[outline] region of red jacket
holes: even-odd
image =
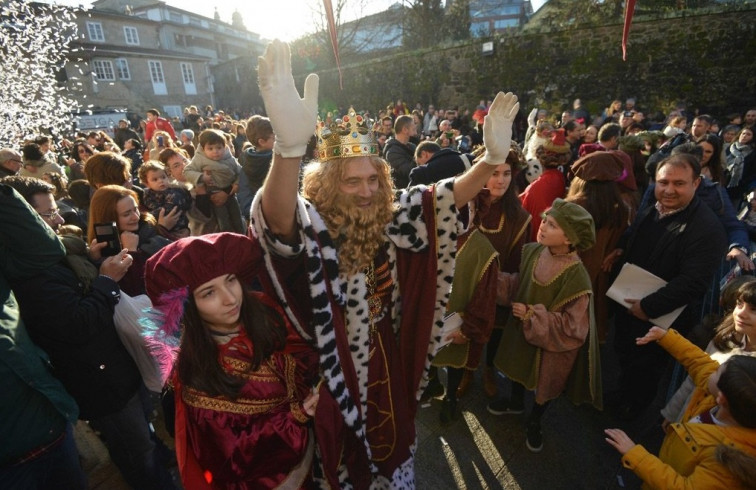
[[[169,134],[174,141],[176,141],[176,135],[174,130],[171,124],[167,119],[161,117],[157,117],[151,121],[147,121],[145,129],[145,143],[147,143],[151,140],[153,135],[156,130],[160,130],[165,131]]]

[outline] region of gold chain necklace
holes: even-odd
[[[372,260],[365,270],[366,279],[366,283],[368,290],[368,299],[367,297],[369,319],[370,323],[370,336],[371,340],[377,329],[374,323],[374,319],[380,314],[382,307],[382,303],[379,295],[377,295],[375,291],[376,287],[375,270]]]

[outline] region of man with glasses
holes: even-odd
[[[40,216],[47,225],[54,230],[57,234],[61,225],[65,224],[64,220],[61,216],[54,197],[55,187],[47,182],[40,179],[28,177],[13,176],[2,179],[2,182],[16,189]]]
[[[23,164],[22,161],[22,155],[18,152],[10,148],[2,148],[0,151],[0,178],[17,175]]]
[[[75,253],[75,249],[86,250],[86,245],[79,239],[78,245],[68,242],[66,236],[66,257],[28,277],[11,278],[10,283],[19,305],[22,319],[32,340],[49,355],[56,376],[79,406],[80,419],[89,421],[89,425],[98,432],[108,448],[112,460],[132,488],[162,490],[175,488],[170,475],[158,457],[156,443],[145,413],[149,401],[139,370],[118,336],[114,322],[115,305],[120,301],[120,289],[118,284],[134,261],[126,250],[106,259],[97,267],[87,260],[86,252],[82,255]],[[40,215],[47,225],[54,228],[62,223],[52,195],[54,188],[45,182],[34,178],[6,177],[0,183],[14,188]],[[0,244],[7,249],[25,248],[30,255],[41,248],[29,242],[24,233],[10,235],[3,233],[0,237]],[[29,220],[25,227],[39,226],[37,221]]]

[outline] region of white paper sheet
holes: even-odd
[[[451,342],[451,340],[447,340],[447,337],[451,334],[460,329],[463,322],[462,318],[458,312],[448,313],[444,318],[444,325],[440,331],[441,335],[441,340],[438,347],[443,347]]]
[[[633,264],[627,263],[623,266],[618,276],[607,292],[607,296],[628,308],[632,306],[624,300],[627,299],[641,299],[650,294],[655,292],[659,289],[667,284],[667,282],[651,273]],[[663,328],[668,329],[681,313],[685,307],[684,305],[660,317],[651,319],[650,322]]]

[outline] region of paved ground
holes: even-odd
[[[561,490],[639,488],[639,480],[621,467],[619,454],[604,441],[603,428],[622,427],[638,442],[643,442],[651,451],[657,451],[660,440],[658,421],[658,407],[649,409],[645,415],[633,423],[623,425],[612,418],[610,414],[587,407],[576,407],[564,399],[558,399],[550,405],[543,419],[544,450],[535,455],[525,448],[524,424],[527,414],[516,416],[494,416],[486,411],[487,397],[483,394],[480,373],[476,373],[470,391],[461,402],[461,416],[455,423],[442,428],[437,417],[441,402],[434,400],[419,409],[417,419],[418,450],[416,456],[416,476],[418,489],[486,489]],[[105,449],[87,427],[79,427],[77,440],[90,480],[90,488],[100,490],[119,490],[128,488],[108,458]],[[602,362],[605,389],[611,389],[615,383],[617,371],[611,351],[604,348]],[[509,388],[507,380],[500,378],[500,392],[507,393]],[[527,407],[533,401],[526,397]],[[164,440],[170,440],[166,434]]]

